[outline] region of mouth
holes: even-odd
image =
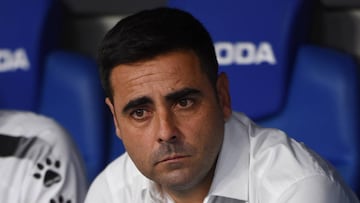
[[[171,155],[173,156],[168,156],[162,159],[155,164],[164,163],[168,163],[177,162],[182,160],[190,156],[187,155]]]

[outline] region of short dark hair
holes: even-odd
[[[112,101],[113,93],[109,78],[113,68],[122,64],[129,64],[154,58],[154,57],[174,51],[188,50],[194,52],[199,59],[202,70],[207,76],[211,84],[215,87],[218,71],[218,64],[212,40],[208,32],[200,22],[189,13],[175,8],[162,7],[149,10],[145,10],[120,20],[105,36],[99,47],[98,57],[98,61],[100,69],[101,81],[106,94]]]

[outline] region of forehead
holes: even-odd
[[[210,85],[210,83],[200,67],[200,64],[197,56],[192,51],[176,51],[161,55],[152,59],[131,64],[123,64],[115,67],[111,74],[110,79],[111,84],[114,91],[114,99],[118,97],[124,98],[125,97],[130,97],[129,100],[133,97],[148,96],[149,92],[162,92],[165,94],[174,90],[182,88],[186,86],[194,87],[199,86]]]

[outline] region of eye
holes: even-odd
[[[194,100],[187,98],[182,98],[184,99],[180,99],[177,104],[178,107],[184,109],[191,107],[194,103]]]
[[[136,120],[140,121],[144,120],[148,117],[150,116],[150,112],[144,109],[137,109],[133,111],[130,114],[131,117]]]

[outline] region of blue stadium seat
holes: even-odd
[[[283,0],[270,1],[262,0],[247,0],[243,1],[231,0],[216,1],[212,0],[169,0],[167,5],[189,11],[200,20],[209,31],[213,38],[221,71],[227,72],[230,80],[230,92],[235,110],[244,112],[259,123],[269,127],[277,127],[285,131],[291,136],[311,147],[334,165],[347,182],[356,192],[359,188],[359,174],[360,168],[359,161],[359,129],[357,125],[359,121],[359,105],[357,85],[358,81],[358,76],[353,58],[346,54],[327,49],[314,46],[306,46],[308,33],[309,19],[313,6],[312,1],[304,0],[287,1]]]
[[[242,111],[253,118],[259,118],[270,115],[277,112],[283,106],[285,99],[287,77],[296,55],[296,46],[305,40],[305,36],[307,32],[305,28],[308,23],[306,13],[310,12],[311,7],[307,0],[294,0],[290,1],[284,0],[269,1],[263,0],[225,0],[221,1],[211,0],[169,0],[167,5],[188,11],[198,18],[210,32],[214,42],[221,71],[227,72],[230,82],[230,89],[233,102],[233,107],[235,110]]]
[[[292,137],[304,143],[308,146],[315,150],[333,164],[342,175],[346,182],[355,190],[359,188],[360,150],[360,146],[359,109],[359,77],[357,71],[357,65],[352,57],[346,54],[329,49],[312,46],[302,46],[299,50],[293,75],[291,79],[288,99],[284,109],[277,115],[261,121],[262,125],[270,127],[276,127],[285,131]]]
[[[37,107],[39,91],[39,87],[41,79],[42,64],[47,51],[57,45],[51,39],[55,38],[58,30],[55,25],[59,23],[59,18],[55,18],[58,13],[54,7],[56,3],[48,0],[37,0],[33,1],[19,0],[2,0],[0,8],[0,25],[1,29],[0,36],[0,108],[17,109],[32,110]]]
[[[82,56],[78,54],[61,51],[57,51],[49,54],[45,63],[45,70],[43,74],[43,83],[41,86],[41,98],[39,112],[54,118],[62,124],[70,133],[84,158],[89,180],[91,180],[103,169],[106,159],[106,150],[105,146],[106,140],[106,117],[104,97],[97,71],[97,66],[93,59]]]
[[[105,150],[106,130],[106,108],[95,64],[93,59],[84,57],[78,54],[61,51],[57,51],[60,40],[59,36],[63,14],[62,6],[57,0],[36,0],[32,1],[22,0],[2,0],[0,9],[0,109],[8,109],[27,110],[43,114],[54,118],[70,132],[84,159],[88,177],[90,182],[106,164]]]

